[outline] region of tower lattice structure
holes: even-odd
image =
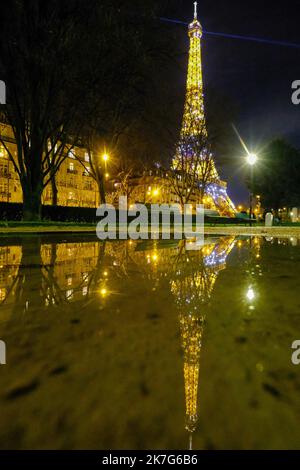
[[[216,244],[215,242],[205,246],[199,253],[200,258],[197,257],[194,261],[197,264],[191,266],[192,272],[185,276],[180,269],[180,274],[176,274],[171,283],[171,291],[175,297],[177,306],[179,311],[179,321],[180,327],[182,348],[184,357],[184,380],[186,413],[185,426],[187,431],[191,434],[196,430],[199,416],[198,407],[198,395],[200,364],[200,360],[204,327],[206,315],[206,310],[212,294],[218,275],[226,266],[226,261],[227,257],[235,245],[235,237],[223,237]]]
[[[213,156],[209,149],[209,138],[206,124],[204,103],[203,80],[201,50],[201,43],[203,34],[203,30],[197,16],[197,1],[194,4],[194,19],[188,28],[188,33],[190,42],[186,94],[180,140],[175,158],[174,167],[179,168],[181,164],[178,164],[184,152],[184,158],[193,160],[193,152],[197,149],[201,149],[201,158],[195,158],[197,169],[198,185],[201,186],[201,181],[205,179],[205,194],[213,203],[213,208],[217,209],[222,215],[234,215],[235,211],[235,207],[227,194],[227,185],[220,178],[213,159]]]

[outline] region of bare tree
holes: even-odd
[[[0,140],[6,150],[15,170],[19,177],[23,193],[23,219],[28,220],[40,219],[41,214],[41,197],[44,189],[54,176],[61,164],[65,154],[66,142],[70,141],[76,120],[79,115],[78,101],[82,102],[82,91],[80,85],[70,73],[70,69],[76,69],[78,44],[79,39],[76,33],[80,27],[83,2],[54,0],[45,2],[30,0],[28,2],[14,1],[5,9],[3,19],[0,26],[2,38],[0,50],[1,66],[7,86],[7,105],[3,107],[6,123],[11,126],[17,149],[16,155],[10,149],[2,136]]]
[[[10,152],[3,138],[2,142],[19,177],[23,194],[23,219],[34,220],[41,218],[41,197],[45,186],[51,182],[55,191],[55,175],[68,151],[64,144],[69,141],[73,147],[78,128],[81,135],[84,121],[97,107],[97,113],[102,116],[102,127],[109,127],[111,111],[118,115],[118,105],[122,108],[122,121],[128,116],[138,115],[147,90],[145,84],[149,85],[150,67],[163,58],[163,52],[171,43],[162,39],[166,36],[151,33],[157,28],[157,21],[152,21],[158,8],[158,2],[133,0],[125,0],[120,3],[103,0],[13,0],[1,6],[0,27],[0,71],[7,87],[7,105],[3,106],[6,122],[11,126],[18,154]],[[99,183],[103,175],[97,169],[96,163],[92,161]],[[98,129],[99,138],[103,138],[105,134]]]
[[[175,154],[169,174],[169,180],[170,188],[178,198],[180,205],[188,204],[194,191],[198,191],[200,202],[202,203],[208,184],[218,180],[218,176],[214,164],[211,151],[211,142],[207,133],[205,121],[201,120],[197,117],[193,118],[193,114],[190,112],[190,119],[187,119],[177,144]]]

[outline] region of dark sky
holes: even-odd
[[[259,151],[268,139],[281,136],[285,137],[293,144],[300,147],[300,106],[293,105],[291,101],[291,83],[300,77],[300,0],[275,1],[257,0],[198,0],[198,15],[204,30],[290,42],[299,44],[299,49],[296,48],[242,41],[237,39],[217,38],[206,34],[203,39],[203,63],[204,83],[220,90],[237,104],[239,111],[236,125],[250,149]],[[247,190],[242,182],[243,174],[240,163],[243,152],[237,140],[234,166],[220,170],[229,182],[229,192],[236,203],[247,200]],[[193,16],[193,0],[179,0],[171,4],[169,16],[180,20],[190,22]],[[184,35],[186,30],[184,26],[173,26],[182,29]]]

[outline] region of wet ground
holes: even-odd
[[[300,243],[295,239],[208,237],[201,251],[189,251],[183,242],[99,242],[90,235],[68,236],[63,240],[50,235],[0,238],[0,339],[6,342],[8,364],[0,366],[0,448],[16,449],[185,449],[192,445],[194,449],[300,449],[300,366],[291,364],[292,342],[300,337],[300,300],[299,279]]]

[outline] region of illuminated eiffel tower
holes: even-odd
[[[197,18],[197,2],[195,2],[194,21],[189,25],[188,32],[190,40],[190,44],[186,95],[183,118],[180,141],[183,143],[184,149],[178,147],[173,166],[180,169],[179,161],[182,157],[182,152],[184,152],[184,158],[191,158],[191,154],[197,146],[197,139],[206,142],[208,137],[205,118],[203,86],[201,51],[201,41],[203,33],[202,27]],[[227,184],[220,179],[214,163],[212,155],[208,149],[201,150],[202,156],[197,171],[197,177],[199,186],[201,186],[201,181],[205,181],[205,197],[211,201],[211,207],[217,210],[222,215],[234,216],[235,211],[235,207],[227,194]],[[201,149],[201,142],[197,147]]]

